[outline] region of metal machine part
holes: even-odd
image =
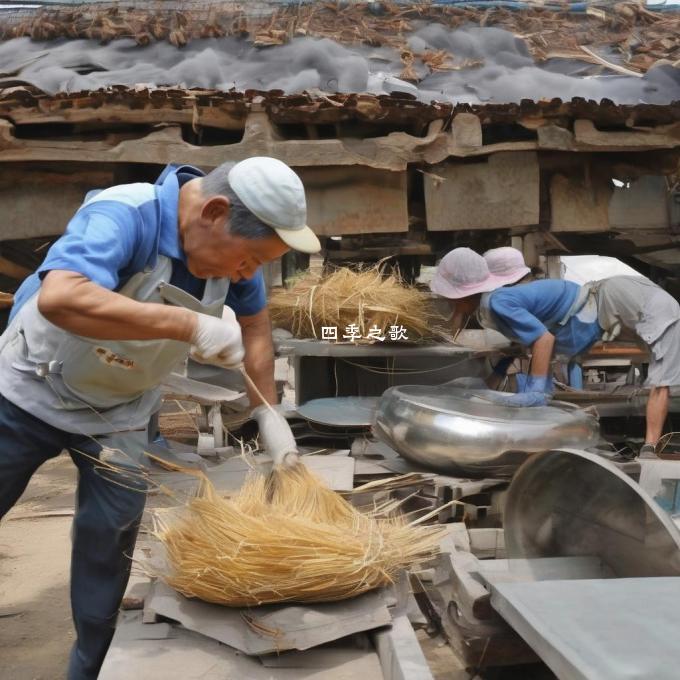
[[[504,515],[504,523],[507,554],[510,558],[593,556],[602,560],[617,577],[680,576],[680,532],[669,516],[644,489],[614,465],[595,454],[576,449],[563,449],[536,455],[527,460],[517,472],[508,490]]]
[[[325,425],[341,427],[369,427],[373,420],[379,397],[331,397],[311,400],[297,407],[298,414],[307,420]]]
[[[550,406],[528,408],[504,407],[484,399],[488,391],[456,388],[450,385],[428,386],[411,385],[390,388],[383,395],[379,403],[373,428],[375,435],[408,459],[447,474],[464,474],[472,476],[510,476],[530,455],[565,446],[593,447],[599,440],[598,420],[595,416],[569,405],[556,403]]]

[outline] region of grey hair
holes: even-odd
[[[230,222],[229,233],[248,239],[264,239],[274,236],[276,232],[268,225],[263,222],[248,209],[231,187],[228,180],[228,174],[235,163],[224,163],[213,170],[201,179],[201,191],[207,198],[218,195],[228,198],[230,205]]]

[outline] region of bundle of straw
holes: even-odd
[[[200,406],[193,404],[185,407],[178,403],[178,410],[170,412],[162,411],[159,417],[159,428],[162,435],[167,438],[172,439],[190,439],[195,440],[200,432],[199,422],[200,414]]]
[[[231,499],[221,498],[207,479],[203,478],[199,493],[177,515],[157,514],[155,534],[165,546],[167,564],[165,573],[155,573],[183,595],[228,606],[248,606],[287,601],[310,602],[341,600],[393,582],[400,569],[433,556],[445,531],[442,526],[426,526],[408,522],[402,517],[384,516],[386,508],[375,508],[370,512],[361,512],[336,493],[328,489],[300,464],[275,471],[269,478],[255,473],[249,477],[239,493]]]
[[[370,328],[378,327],[381,336],[387,336],[390,326],[405,326],[408,340],[420,340],[438,337],[444,319],[436,312],[431,296],[412,286],[407,286],[395,273],[385,276],[377,265],[373,267],[355,269],[339,268],[326,275],[309,273],[296,280],[291,288],[278,290],[272,294],[269,307],[274,325],[290,331],[297,338],[321,338],[323,326],[338,328],[338,339],[342,339],[345,329],[354,323],[365,340]]]

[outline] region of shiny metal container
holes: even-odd
[[[527,408],[505,407],[488,401],[488,391],[442,385],[437,386],[401,386],[388,389],[379,402],[373,427],[375,435],[407,459],[442,473],[475,476],[510,476],[529,455],[560,447],[586,447],[594,445],[600,439],[597,417],[566,404]]]
[[[604,458],[586,451],[567,449],[535,455],[525,462],[514,477],[507,494],[503,520],[507,558],[535,558],[581,556],[597,557],[618,577],[680,576],[680,531],[671,518],[637,483]]]

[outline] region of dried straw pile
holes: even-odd
[[[359,511],[316,479],[303,465],[299,464],[266,477],[253,473],[235,498],[222,499],[205,478],[199,493],[176,515],[156,515],[156,535],[166,547],[167,573],[155,573],[183,595],[228,606],[247,606],[286,601],[315,602],[345,599],[392,582],[400,569],[433,556],[444,531],[441,526],[417,526],[401,517],[378,518],[387,508],[376,509],[368,514]]]
[[[394,273],[386,276],[376,267],[359,269],[339,268],[327,275],[307,274],[299,278],[291,288],[278,290],[272,294],[269,307],[274,325],[290,331],[297,338],[322,338],[322,327],[338,327],[338,340],[342,340],[346,328],[352,324],[357,325],[362,337],[366,338],[371,328],[378,327],[381,336],[387,336],[391,325],[405,326],[408,340],[421,340],[439,337],[443,319],[436,311],[430,296],[414,287],[406,285]]]

